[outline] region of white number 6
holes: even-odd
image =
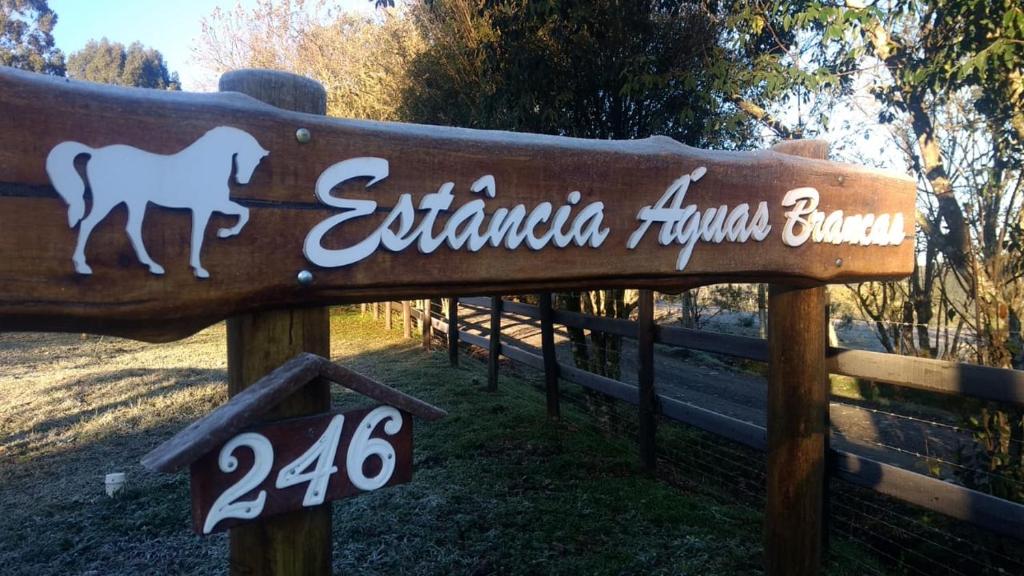
[[[346,460],[347,473],[352,484],[363,491],[375,490],[383,486],[391,479],[395,466],[395,450],[387,440],[380,438],[370,438],[371,433],[382,420],[390,420],[384,424],[384,432],[389,435],[395,435],[401,430],[403,421],[399,410],[389,406],[380,406],[371,411],[360,423],[351,441]],[[374,454],[381,459],[382,466],[378,474],[372,477],[365,476],[363,472],[363,462]]]

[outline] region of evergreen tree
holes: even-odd
[[[84,48],[70,56],[67,63],[67,72],[69,77],[88,81],[118,85],[170,90],[180,90],[180,84],[177,73],[170,73],[160,52],[152,48],[144,47],[140,42],[135,42],[128,46],[104,38],[98,41],[94,40],[89,41]]]
[[[63,75],[65,69],[63,53],[55,47],[52,32],[57,20],[57,15],[49,8],[47,0],[0,0],[0,65],[55,75]]]

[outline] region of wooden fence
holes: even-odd
[[[447,318],[431,317],[430,325],[422,324],[423,310],[429,309],[428,301],[422,301],[415,310],[403,305],[407,335],[413,318],[423,327],[425,344],[432,331],[448,334],[460,305],[490,312],[490,329],[487,337],[459,329],[448,340],[452,363],[457,362],[457,346],[460,341],[488,350],[488,387],[497,387],[498,362],[500,355],[545,373],[548,414],[558,417],[559,378],[639,407],[641,459],[645,466],[654,466],[654,414],[704,430],[760,451],[767,450],[766,428],[655,392],[652,355],[654,344],[719,354],[760,362],[768,362],[767,340],[658,325],[653,320],[653,306],[640,306],[638,321],[593,316],[552,309],[550,295],[541,295],[539,306],[493,298],[450,299]],[[1024,505],[846,451],[829,448],[829,473],[837,478],[986,529],[998,534],[1024,540]],[[1024,372],[955,362],[909,357],[867,351],[827,347],[827,368],[830,373],[922,390],[1024,406]],[[557,360],[554,347],[554,324],[618,335],[637,340],[640,370],[636,386],[577,368]],[[503,313],[525,317],[540,322],[542,344],[541,355],[501,339],[500,326]]]

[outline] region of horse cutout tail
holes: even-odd
[[[55,146],[47,156],[46,165],[46,171],[54,187],[58,193],[68,205],[68,225],[72,228],[84,217],[85,207],[84,195],[86,184],[82,177],[74,168],[74,161],[77,156],[83,154],[91,154],[95,149],[78,142],[68,141]]]

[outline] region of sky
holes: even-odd
[[[161,51],[170,71],[178,71],[185,90],[198,90],[197,80],[202,76],[201,72],[192,62],[191,47],[201,30],[201,20],[218,7],[228,11],[238,3],[246,7],[254,6],[257,0],[49,0],[50,7],[59,16],[54,32],[56,45],[67,55],[79,50],[91,39],[107,38],[126,45],[136,41]],[[345,10],[370,11],[374,6],[367,0],[344,0],[327,3]]]

